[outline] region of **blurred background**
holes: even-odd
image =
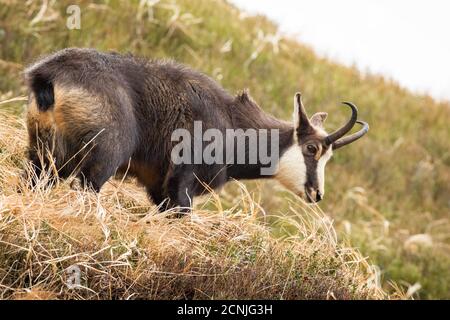
[[[450,4],[444,1],[436,0],[426,1],[422,0],[378,1],[343,0],[338,2],[330,0],[306,1],[298,1],[280,0],[275,2],[270,0],[233,0],[230,1],[251,14],[263,14],[277,22],[282,33],[289,34],[312,46],[317,53],[350,66],[354,64],[362,71],[378,73],[395,80],[404,86],[414,91],[429,94],[438,99],[450,100],[450,50],[450,41],[446,40],[450,31],[450,22],[448,15]]]
[[[386,291],[402,289],[409,298],[450,298],[450,104],[445,100],[449,98],[449,53],[447,9],[441,1],[295,1],[208,0],[76,1],[30,1],[0,0],[0,101],[26,95],[21,70],[38,57],[66,47],[86,47],[130,53],[147,57],[176,59],[210,75],[231,93],[247,88],[264,110],[284,119],[291,118],[293,94],[302,91],[308,112],[325,111],[330,113],[325,127],[330,131],[341,125],[348,115],[338,103],[348,99],[359,106],[361,118],[369,122],[371,129],[368,135],[352,145],[337,152],[327,167],[326,196],[320,206],[334,222],[340,243],[358,248],[380,271],[380,281]],[[293,196],[272,182],[248,182],[248,188],[267,214],[288,214]],[[75,12],[66,10],[75,3],[80,9],[80,28],[67,28]],[[0,106],[23,118],[25,107],[23,101]],[[289,236],[289,230],[274,224],[273,233],[278,236]],[[224,190],[224,206],[236,191],[233,185]]]

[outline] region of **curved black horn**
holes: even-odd
[[[362,129],[357,132],[347,136],[334,142],[332,146],[334,150],[353,142],[357,140],[363,136],[368,132],[369,128],[368,122],[360,121],[358,119],[357,123],[363,125]]]
[[[358,109],[357,108],[353,103],[349,102],[341,102],[344,104],[348,106],[352,109],[352,113],[351,117],[347,123],[339,129],[329,135],[325,138],[325,143],[329,145],[333,144],[337,140],[342,137],[352,129],[357,120]]]

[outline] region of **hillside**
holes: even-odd
[[[162,1],[157,3],[142,1],[79,1],[82,18],[81,30],[67,30],[66,25],[66,8],[71,2],[62,0],[43,8],[40,1],[23,2],[11,0],[0,0],[0,102],[26,94],[20,72],[25,65],[39,56],[61,48],[76,46],[127,52],[149,57],[170,57],[211,75],[231,92],[249,87],[252,96],[265,110],[281,118],[290,119],[293,93],[300,90],[310,113],[321,110],[330,113],[326,125],[331,130],[342,124],[347,115],[338,104],[343,100],[351,100],[359,106],[361,119],[370,122],[371,130],[365,138],[337,152],[327,167],[326,197],[320,206],[324,212],[302,206],[298,200],[271,182],[246,183],[246,189],[230,184],[217,200],[203,204],[191,220],[172,222],[153,214],[143,192],[134,192],[135,184],[112,181],[100,200],[80,191],[72,191],[66,184],[34,194],[24,191],[18,195],[16,178],[23,164],[23,154],[26,137],[23,125],[24,101],[1,103],[0,162],[0,275],[3,297],[25,294],[27,288],[35,287],[53,296],[59,291],[64,268],[80,258],[93,273],[114,275],[114,284],[123,282],[123,286],[93,289],[99,297],[126,297],[129,280],[147,270],[138,287],[161,283],[152,278],[162,272],[181,274],[226,274],[218,283],[199,280],[207,277],[180,277],[186,287],[194,286],[217,297],[237,297],[231,286],[221,287],[228,281],[243,281],[229,271],[248,266],[245,283],[252,283],[259,270],[270,270],[268,277],[255,282],[255,287],[284,282],[283,286],[273,291],[262,291],[261,296],[300,298],[325,297],[332,291],[337,298],[380,297],[378,289],[368,295],[365,281],[375,271],[350,247],[354,247],[380,269],[382,288],[390,293],[406,292],[416,298],[450,298],[450,161],[449,140],[450,106],[427,97],[412,94],[387,79],[342,66],[316,56],[312,50],[294,40],[277,36],[277,26],[263,17],[248,17],[224,1]],[[290,281],[293,269],[313,282]],[[335,232],[322,224],[332,218],[337,236],[330,236]],[[248,190],[252,200],[241,201],[241,190]],[[244,297],[261,297],[249,289]],[[236,247],[220,239],[236,239]],[[328,290],[321,290],[317,283],[324,283]],[[323,236],[316,228],[327,230]],[[280,265],[272,266],[273,261],[280,261]]]
[[[147,199],[144,190],[131,181],[111,181],[98,196],[90,192],[70,189],[70,181],[59,184],[51,190],[40,185],[32,192],[20,183],[18,163],[22,162],[26,143],[24,123],[13,116],[0,113],[0,151],[0,299],[216,299],[379,299],[387,296],[378,285],[376,271],[357,251],[339,244],[329,219],[319,209],[313,210],[305,206],[292,204],[291,217],[270,217],[267,213],[261,218],[262,210],[243,185],[235,183],[235,189],[241,191],[239,196],[231,195],[223,196],[228,208],[224,208],[217,195],[212,193],[188,218],[174,219],[160,213]],[[271,235],[271,226],[266,220],[276,218],[278,226],[296,231],[286,237],[278,238]],[[79,287],[71,288],[66,285],[73,279],[70,270],[78,270]]]

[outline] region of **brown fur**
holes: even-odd
[[[88,185],[98,190],[108,178],[130,165],[128,175],[136,176],[157,204],[168,197],[174,205],[189,206],[192,197],[203,192],[202,183],[209,184],[212,188],[222,185],[231,178],[259,178],[259,165],[246,167],[215,165],[210,166],[192,165],[172,166],[170,156],[173,144],[169,139],[175,129],[184,128],[192,132],[194,120],[201,120],[205,129],[214,128],[224,131],[228,128],[278,128],[282,130],[283,145],[292,142],[292,128],[290,124],[278,120],[265,114],[245,92],[235,98],[231,96],[207,76],[171,61],[152,61],[110,53],[102,53],[88,49],[66,49],[38,61],[26,70],[26,77],[30,87],[30,103],[28,111],[29,147],[30,159],[39,173],[55,161],[59,176],[63,178],[72,174],[77,175]],[[38,159],[39,141],[51,151],[52,159],[46,159],[42,164]],[[185,188],[189,188],[190,196],[183,195]]]
[[[253,179],[262,177],[260,171],[262,165],[259,160],[257,164],[205,165],[184,164],[174,166],[170,157],[174,144],[171,140],[171,134],[175,129],[184,128],[192,133],[194,121],[202,121],[203,130],[213,128],[225,133],[225,129],[280,129],[279,149],[281,154],[296,142],[302,145],[314,137],[317,131],[310,128],[295,128],[291,123],[279,120],[265,113],[245,92],[235,97],[231,96],[214,81],[205,75],[180,64],[170,61],[154,61],[113,53],[102,53],[95,50],[71,48],[63,50],[41,59],[29,67],[25,73],[30,90],[30,95],[27,122],[29,137],[29,158],[38,175],[55,164],[58,177],[78,176],[84,184],[98,191],[105,182],[117,172],[127,172],[145,186],[150,197],[158,204],[169,198],[169,206],[190,207],[192,198],[204,192],[204,183],[213,188],[219,187],[231,179]],[[38,157],[43,148],[47,148],[52,157]],[[313,119],[315,123],[325,118],[322,114]],[[311,159],[317,162],[317,157]]]

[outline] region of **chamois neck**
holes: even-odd
[[[280,141],[279,148],[280,156],[295,143],[294,138],[294,127],[292,123],[284,122],[280,128],[279,127],[280,133]]]
[[[290,147],[294,144],[294,127],[293,123],[275,118],[271,115],[267,115],[267,121],[261,123],[257,129],[278,130],[279,136],[279,148],[280,156]]]
[[[294,144],[294,123],[283,120],[278,119],[271,115],[264,113],[263,121],[259,121],[257,129],[278,130],[279,136],[279,144],[278,149],[279,147],[280,157],[290,147]]]
[[[280,143],[279,147],[280,155],[291,146],[294,142],[293,138],[294,134],[294,125],[290,122],[278,119],[271,115],[266,113],[256,102],[251,99],[246,91],[244,91],[234,99],[231,105],[230,114],[234,128],[239,128],[246,129],[250,128],[258,130],[259,129],[266,129],[270,131],[272,129],[278,129],[279,133]]]
[[[268,114],[264,113],[255,119],[258,121],[250,122],[249,126],[247,122],[247,127],[244,126],[244,128],[252,128],[258,130],[265,129],[269,131],[274,130],[278,130],[279,138],[279,144],[278,148],[280,156],[295,143],[294,138],[294,124],[290,122],[278,119]]]
[[[264,113],[257,116],[259,117],[253,117],[252,121],[243,121],[239,124],[233,123],[237,128],[244,129],[253,129],[257,130],[265,129],[270,136],[266,141],[269,145],[267,146],[271,153],[274,152],[278,155],[270,158],[274,161],[269,165],[258,157],[258,162],[253,164],[237,164],[236,162],[228,167],[227,171],[230,178],[239,179],[248,179],[271,178],[276,174],[276,170],[271,171],[271,173],[267,173],[263,168],[277,168],[280,159],[287,150],[295,144],[294,135],[294,127],[293,123],[277,119]],[[277,130],[278,139],[272,140],[273,130]],[[250,159],[249,154],[250,148],[246,148],[245,153],[246,151],[245,159]],[[258,146],[258,149],[259,151],[262,146]],[[258,145],[261,141],[258,138]],[[273,143],[277,143],[276,147]],[[262,150],[266,150],[265,146]]]

